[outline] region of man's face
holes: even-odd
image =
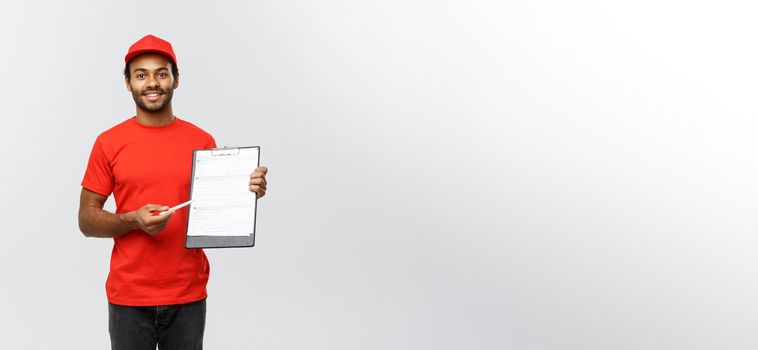
[[[150,112],[160,112],[170,105],[174,89],[178,87],[178,77],[173,76],[171,70],[172,62],[164,56],[157,54],[143,54],[133,59],[130,63],[131,78],[126,81],[127,88],[132,93],[134,101],[140,109]]]

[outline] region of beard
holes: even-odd
[[[139,108],[148,112],[159,112],[163,110],[170,105],[172,99],[173,93],[173,89],[169,88],[168,89],[158,88],[153,88],[140,91],[132,90],[133,98],[136,104]],[[160,93],[163,97],[162,101],[150,102],[146,102],[141,98],[149,92],[156,92]]]

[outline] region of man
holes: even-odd
[[[176,57],[170,43],[148,34],[131,46],[125,58],[126,65],[124,70],[126,89],[131,92],[136,105],[136,115],[100,134],[95,141],[82,183],[79,213],[79,227],[84,235],[90,237],[112,237],[114,241],[106,290],[109,303],[109,327],[112,349],[170,349],[201,349],[205,322],[206,285],[209,277],[209,265],[203,250],[184,248],[187,219],[187,209],[156,216],[156,211],[167,211],[169,207],[188,200],[191,174],[192,150],[217,147],[211,135],[190,123],[174,116],[171,103],[173,92],[178,86],[179,76]],[[260,167],[252,171],[247,187],[260,198],[266,194],[266,167]],[[116,214],[103,210],[104,203],[112,192],[116,202]]]

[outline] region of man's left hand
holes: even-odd
[[[262,166],[257,168],[251,173],[250,177],[249,186],[249,190],[256,193],[258,198],[260,198],[264,196],[266,192],[267,181],[266,180],[266,175],[268,171],[267,167]]]

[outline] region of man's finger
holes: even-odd
[[[250,185],[249,187],[250,191],[252,191],[256,192],[260,190],[264,190],[266,189],[262,186],[258,185]]]
[[[260,185],[264,185],[268,182],[263,178],[252,178],[250,181],[251,186],[253,184]]]
[[[149,211],[164,211],[170,208],[167,206],[155,204],[148,204],[144,206],[145,209]]]
[[[175,212],[175,210],[170,210],[172,211],[166,211],[162,212],[163,214],[164,215],[159,215],[158,218],[157,222],[168,222]]]
[[[263,187],[256,185],[251,185],[249,188],[251,192],[255,192],[258,196],[259,198],[265,195],[266,190],[265,187]]]
[[[143,220],[146,220],[144,221],[146,225],[153,225],[157,223],[161,223],[169,221],[169,220],[172,216],[174,212],[175,211],[166,212],[162,215],[160,215],[161,211],[152,211],[150,216],[149,216]]]
[[[151,224],[146,227],[148,233],[152,235],[154,235],[164,230],[167,225],[164,223],[153,223],[155,224]]]

